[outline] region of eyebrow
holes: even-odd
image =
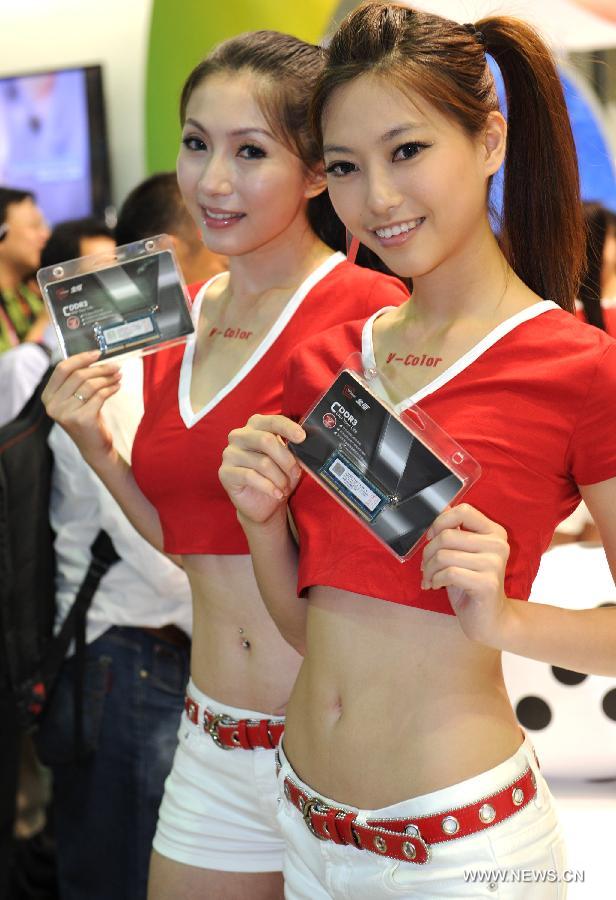
[[[419,124],[411,123],[405,123],[390,129],[382,135],[381,134],[380,140],[382,143],[386,143],[395,138],[409,131],[416,130],[421,126]],[[346,146],[340,145],[328,145],[323,146],[323,153],[331,152],[346,153],[353,153],[352,149]]]
[[[233,130],[231,133],[232,136],[242,136],[254,133],[261,134],[273,139],[275,138],[268,130],[254,126],[255,127],[249,127]],[[191,125],[204,132],[208,130],[197,120],[192,118],[187,118],[184,123],[184,125]]]

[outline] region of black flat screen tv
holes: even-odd
[[[69,219],[91,216],[103,218],[110,203],[110,175],[101,66],[91,65],[15,75],[0,75],[0,185],[32,191],[51,225]]]

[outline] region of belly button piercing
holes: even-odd
[[[242,641],[242,647],[245,649],[250,649],[251,646],[250,641],[245,638]],[[240,635],[244,635],[244,629],[240,627],[239,629],[239,633]]]

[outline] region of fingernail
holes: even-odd
[[[299,478],[301,474],[301,469],[297,466],[295,466],[292,471],[291,474],[293,479],[295,480],[299,479]]]
[[[426,538],[429,540],[431,540],[433,538],[434,534],[433,528],[431,527],[427,530],[426,534]]]
[[[280,490],[276,488],[274,491],[274,495],[276,499],[280,500],[283,499],[284,495],[283,494]]]

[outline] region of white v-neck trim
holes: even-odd
[[[212,399],[197,412],[193,410],[190,399],[192,372],[201,306],[205,293],[214,281],[224,273],[220,273],[204,284],[195,297],[192,309],[192,315],[195,331],[187,341],[181,366],[178,390],[178,399],[180,414],[185,426],[190,429],[213,409],[242,381],[264,356],[284,330],[304,299],[314,286],[346,258],[343,253],[335,252],[316,268],[302,283],[291,297],[266,335],[234,377],[222,387]]]
[[[463,371],[502,338],[523,323],[530,320],[547,311],[560,308],[554,301],[544,300],[533,304],[501,322],[460,358],[433,380],[413,394],[396,404],[394,408],[398,413],[417,403],[441,387]],[[362,332],[362,358],[364,367],[378,372],[373,343],[373,325],[376,318],[397,307],[388,306],[374,313],[364,324]],[[376,381],[380,381],[377,376]]]

